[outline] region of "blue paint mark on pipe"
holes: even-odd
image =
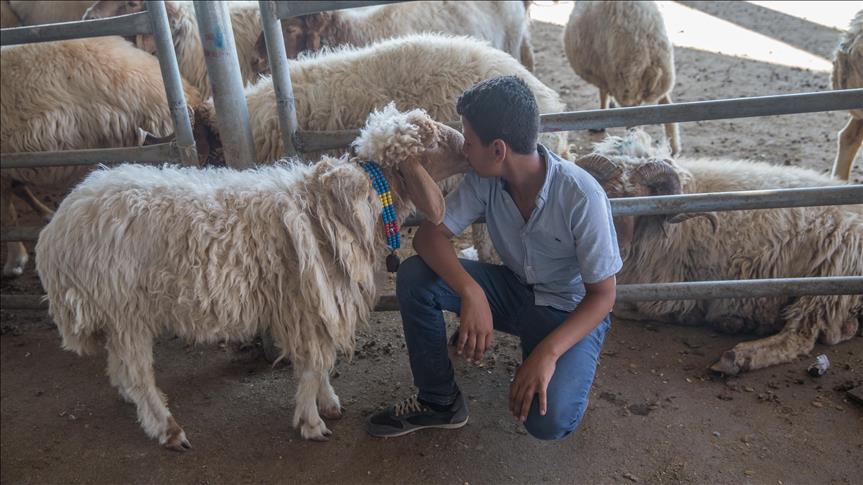
[[[225,47],[225,40],[224,35],[221,31],[217,31],[216,33],[215,31],[215,36],[214,43],[216,47],[220,49],[224,49]]]

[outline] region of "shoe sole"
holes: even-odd
[[[437,425],[421,426],[408,429],[396,433],[376,434],[371,430],[366,430],[371,436],[379,438],[391,438],[403,436],[424,429],[457,429],[466,425],[469,419],[465,419],[464,422],[447,424]]]

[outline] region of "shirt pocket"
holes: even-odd
[[[542,228],[534,230],[531,234],[531,245],[536,254],[546,261],[571,260],[576,257],[575,247],[573,238],[571,234],[567,233],[552,231]]]

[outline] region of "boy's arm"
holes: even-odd
[[[539,394],[539,414],[545,416],[547,408],[546,390],[555,369],[558,358],[596,328],[599,324],[610,312],[614,304],[616,293],[615,289],[616,283],[614,275],[603,280],[590,284],[585,284],[586,293],[584,298],[560,326],[545,337],[533,350],[517,371],[510,388],[510,412],[522,422],[526,420],[534,395]]]
[[[484,292],[477,282],[466,272],[458,260],[451,242],[453,234],[444,224],[435,225],[424,220],[415,236],[412,244],[417,253],[429,267],[445,281],[461,297],[461,307],[458,348],[458,355],[464,355],[467,360],[479,362],[486,349],[490,347],[493,339],[493,324],[490,308]]]

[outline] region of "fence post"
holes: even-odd
[[[228,166],[240,169],[254,166],[256,160],[253,139],[249,121],[249,115],[244,93],[244,89],[228,7],[225,2],[200,1],[196,0],[194,6],[214,100],[220,136],[223,144],[225,160]]]

